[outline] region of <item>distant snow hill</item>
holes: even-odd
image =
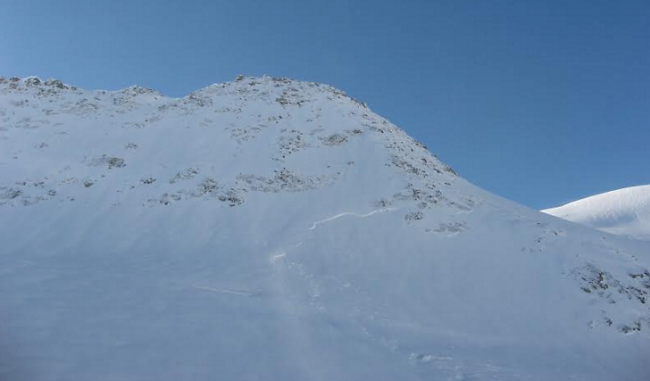
[[[574,222],[589,226],[613,234],[622,235],[645,240],[650,240],[650,185],[645,185],[621,189],[589,197],[554,208],[542,211],[547,213]]]
[[[341,91],[326,85],[265,76],[209,86],[182,98],[170,98],[138,85],[118,91],[87,91],[53,80],[0,78],[0,380],[317,380],[650,380],[650,243],[609,235],[526,208],[482,190],[463,179],[402,130]]]

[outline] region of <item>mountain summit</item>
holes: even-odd
[[[647,356],[650,351],[650,245],[581,227],[497,197],[469,183],[404,132],[340,90],[321,84],[268,77],[239,77],[233,82],[213,85],[176,100],[137,85],[120,91],[85,91],[55,80],[0,78],[0,365],[0,378],[16,380],[432,380],[562,380],[647,380],[650,372]]]

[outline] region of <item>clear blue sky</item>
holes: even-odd
[[[135,83],[155,88],[167,95],[181,96],[212,83],[231,80],[238,74],[283,76],[331,84],[368,103],[372,109],[406,130],[471,181],[491,191],[534,208],[549,207],[592,194],[622,187],[650,183],[650,1],[528,1],[286,0],[151,0],[3,0],[0,15],[0,75],[53,77],[89,89],[118,89]]]

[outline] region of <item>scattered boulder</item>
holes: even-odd
[[[61,89],[68,89],[68,88],[62,81],[54,79],[49,79],[51,80],[47,80],[43,83],[47,86],[56,88]]]
[[[37,86],[41,84],[41,80],[38,78],[34,77],[30,77],[25,80],[25,85],[29,87]]]
[[[418,211],[417,212],[413,212],[406,215],[405,218],[406,220],[410,221],[421,220],[424,218],[424,214],[422,212]]]
[[[339,134],[334,134],[327,137],[321,139],[324,145],[330,146],[334,146],[343,144],[344,143],[348,140],[346,136]]]
[[[126,163],[124,159],[116,157],[110,157],[107,162],[108,162],[109,169],[118,168],[122,168],[126,166]]]
[[[145,185],[148,185],[153,184],[156,180],[156,178],[152,177],[148,177],[150,178],[145,178],[140,180],[141,183]]]

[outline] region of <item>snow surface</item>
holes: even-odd
[[[650,185],[645,185],[621,189],[589,197],[555,208],[543,210],[544,212],[567,220],[585,225],[607,232],[639,239],[650,240]]]
[[[81,90],[57,81],[0,78],[0,380],[644,380],[650,378],[650,243],[609,235],[517,205],[471,185],[398,128],[338,90],[325,85],[267,77],[241,77],[233,82],[214,85],[176,100],[137,86],[114,92]]]

